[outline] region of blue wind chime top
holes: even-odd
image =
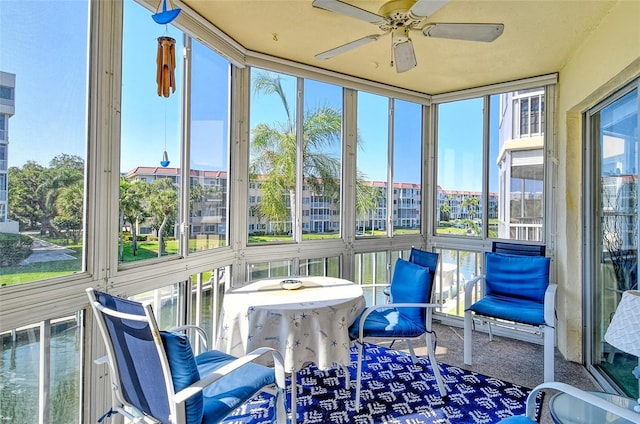
[[[167,24],[175,20],[181,11],[180,7],[167,10],[167,0],[162,0],[161,4],[162,6],[162,10],[160,13],[160,4],[159,4],[155,14],[151,15],[154,21],[159,24]],[[174,4],[170,3],[173,8]]]

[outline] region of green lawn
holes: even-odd
[[[38,237],[51,243],[61,245],[73,251],[72,255],[77,259],[35,263],[21,266],[0,267],[0,285],[7,286],[46,279],[80,272],[82,267],[81,259],[82,255],[82,244],[66,244],[68,240]],[[124,244],[122,262],[126,263],[150,259],[158,257],[158,241],[139,241],[137,255],[133,255],[131,242],[127,240]],[[225,242],[215,239],[193,239],[189,241],[191,251],[197,251],[209,249],[219,246]],[[291,241],[293,237],[286,235],[281,236],[249,236],[248,243],[262,243],[286,241]],[[335,239],[339,237],[339,233],[330,233],[328,234],[303,234],[303,240]],[[466,235],[466,229],[453,227],[438,227],[438,234],[447,234]],[[176,240],[167,240],[166,245],[166,255],[175,255],[178,251],[178,244]],[[378,236],[385,236],[387,231],[368,231],[357,237]],[[395,234],[416,234],[418,230],[408,229],[398,229]]]

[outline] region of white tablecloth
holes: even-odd
[[[298,371],[308,362],[314,362],[321,370],[331,369],[336,363],[347,366],[351,363],[350,356],[350,341],[348,335],[348,328],[365,307],[365,301],[361,287],[347,280],[329,277],[289,277],[302,281],[303,287],[295,290],[286,290],[281,288],[280,283],[284,278],[258,280],[243,287],[227,291],[224,298],[223,311],[217,345],[218,349],[236,356],[240,356],[258,347],[271,347],[281,352],[285,361],[285,370],[289,372]]]

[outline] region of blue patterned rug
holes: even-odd
[[[351,386],[351,390],[345,389],[345,378],[340,370],[321,371],[313,364],[308,364],[298,374],[298,396],[297,419],[299,423],[412,424],[493,424],[508,416],[524,414],[526,398],[530,389],[455,367],[440,363],[440,369],[448,394],[447,398],[441,398],[429,362],[422,358],[414,365],[407,353],[373,345],[367,344],[367,357],[363,367],[363,386],[360,412],[355,412],[356,346],[352,347]],[[260,394],[226,418],[225,424],[255,424],[270,423],[273,416],[274,397],[268,394]],[[541,396],[538,400],[538,410],[542,400]]]

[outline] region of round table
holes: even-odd
[[[313,362],[321,369],[330,369],[336,364],[347,366],[351,364],[348,328],[365,307],[365,300],[361,286],[347,280],[329,277],[282,277],[254,281],[242,287],[227,291],[224,296],[222,316],[217,341],[217,348],[235,356],[240,356],[258,347],[271,347],[283,354],[286,372],[299,371],[307,362]],[[296,279],[302,283],[302,287],[294,290],[283,289],[280,284],[283,280]]]
[[[549,402],[550,413],[554,423],[559,424],[633,424],[631,421],[621,418],[595,406],[578,399],[566,393],[558,393],[551,398]],[[632,410],[637,403],[632,399],[622,396],[601,392],[588,392],[620,406]]]

